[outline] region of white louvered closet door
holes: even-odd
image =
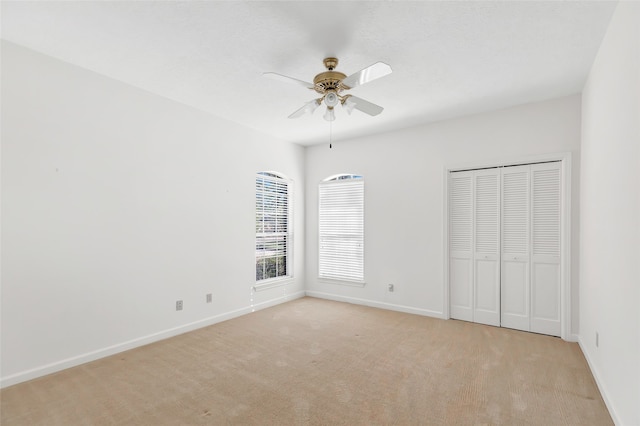
[[[474,286],[473,290],[474,306],[474,322],[496,326],[500,326],[500,252],[499,248],[500,238],[500,169],[495,168],[476,171],[474,177],[474,275]]]
[[[531,245],[532,254],[531,259],[531,331],[551,335],[560,336],[561,332],[560,285],[561,279],[560,254],[561,194],[561,171],[559,162],[553,163],[531,165],[531,230],[532,234]]]
[[[469,321],[473,321],[473,295],[472,291],[473,275],[472,249],[473,245],[473,172],[456,172],[449,175],[449,252],[450,312],[451,318]]]
[[[502,211],[501,230],[502,248],[501,263],[501,325],[505,327],[528,331],[530,331],[530,231],[530,166],[525,166],[504,167],[502,171]]]
[[[546,163],[449,173],[449,189],[450,305],[452,318],[557,336],[561,336],[561,261],[562,185],[561,162]]]

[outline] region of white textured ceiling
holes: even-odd
[[[286,116],[316,96],[310,90],[261,77],[263,72],[272,71],[309,81],[324,69],[322,58],[335,55],[341,61],[336,69],[348,75],[380,60],[392,65],[393,74],[350,91],[355,95],[385,107],[384,113],[372,118],[356,110],[351,116],[338,109],[333,127],[334,141],[428,122],[572,94],[580,92],[617,3],[589,1],[555,2],[464,1],[430,2],[340,2],[318,1],[280,2],[217,1],[211,2],[128,2],[122,1],[2,2],[2,38],[283,139],[305,145],[328,141],[329,124],[322,119],[322,109],[294,121]]]

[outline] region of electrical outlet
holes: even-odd
[[[208,294],[206,294],[206,303],[211,303],[212,301],[212,294],[210,293]]]
[[[394,284],[388,284],[388,291],[390,292],[394,292]]]
[[[596,332],[595,337],[595,346],[598,347],[599,347],[599,334],[600,333]]]
[[[178,300],[177,302],[176,300],[176,311],[184,310],[183,309],[183,302],[182,300]]]

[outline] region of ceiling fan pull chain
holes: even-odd
[[[332,149],[332,121],[329,121],[330,125],[330,149]]]

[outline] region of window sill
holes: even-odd
[[[293,277],[285,277],[283,278],[279,278],[267,280],[258,284],[256,284],[252,287],[254,292],[257,292],[270,289],[275,288],[289,284],[294,281]]]
[[[366,283],[367,282],[361,281],[353,281],[336,279],[324,278],[321,277],[317,279],[321,283],[340,285],[355,287],[361,287],[359,288],[365,287]]]

